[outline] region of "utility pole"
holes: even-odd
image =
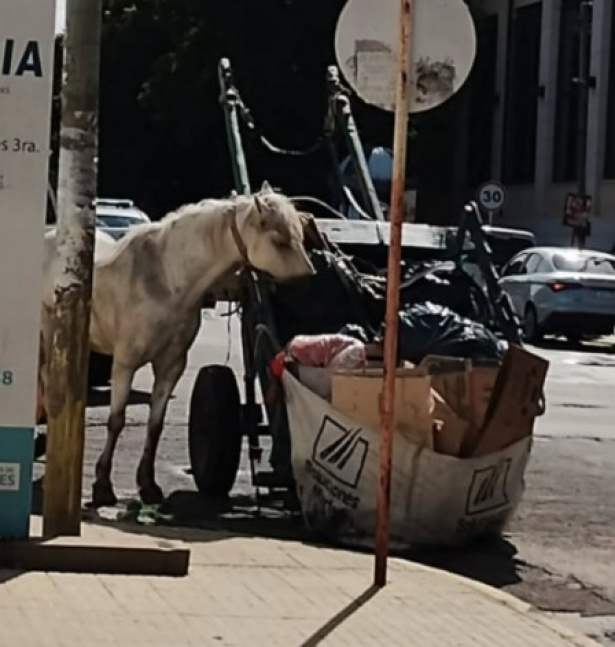
[[[49,368],[48,393],[48,433],[46,470],[44,486],[43,531],[45,537],[80,535],[82,477],[85,430],[85,409],[87,393],[87,367],[89,356],[89,325],[91,305],[95,218],[93,201],[96,195],[97,177],[95,161],[98,143],[98,107],[102,0],[67,0],[67,25],[64,49],[64,81],[62,91],[62,113],[60,139],[57,246],[58,271],[55,278],[55,306],[51,347],[47,349]]]
[[[412,56],[411,39],[413,27],[413,0],[399,0],[398,62],[395,105],[393,157],[393,171],[391,195],[390,236],[387,273],[386,322],[384,344],[384,369],[380,428],[379,471],[377,507],[377,523],[375,545],[374,584],[379,587],[385,586],[387,579],[387,563],[390,528],[390,503],[392,458],[394,427],[395,387],[397,360],[397,341],[404,198],[405,186],[410,95],[409,78],[412,67]]]

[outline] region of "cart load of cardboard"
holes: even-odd
[[[437,453],[461,458],[483,456],[504,448],[532,434],[535,420],[545,409],[543,390],[549,363],[535,354],[512,344],[507,349],[501,362],[493,359],[475,360],[451,357],[427,356],[416,366],[407,361],[401,362],[396,372],[394,430],[408,439]],[[363,344],[342,335],[299,336],[289,345],[285,358],[296,364],[295,370],[300,381],[329,402],[334,408],[359,424],[378,430],[380,426],[380,403],[383,378],[382,346],[378,344]],[[329,353],[325,357],[324,346],[328,345]],[[351,365],[358,368],[343,368]]]
[[[547,361],[520,347],[510,345],[500,360],[473,360],[427,355],[416,365],[401,361],[395,380],[394,435],[391,477],[391,546],[401,550],[420,545],[458,545],[490,533],[500,533],[511,518],[522,497],[535,420],[545,409],[543,390],[548,367]],[[273,373],[281,380],[285,394],[291,444],[291,464],[307,529],[343,545],[372,548],[377,518],[380,416],[383,380],[382,353],[378,345],[366,345],[343,335],[297,336],[272,364]]]

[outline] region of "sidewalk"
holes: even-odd
[[[106,645],[161,647],[207,646],[306,647],[311,645],[352,646],[371,645],[433,647],[587,647],[598,644],[557,625],[515,598],[462,578],[401,560],[390,560],[390,585],[377,592],[370,591],[373,563],[372,556],[256,537],[234,537],[223,533],[180,530],[192,552],[190,574],[185,579],[32,573],[18,574],[0,572],[0,647],[50,647]],[[141,545],[147,536],[129,534],[113,528],[83,524],[83,537],[91,540],[112,538],[123,545],[138,540]],[[163,538],[150,541],[167,543]],[[165,530],[166,538],[174,531]]]

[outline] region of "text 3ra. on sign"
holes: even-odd
[[[484,210],[488,212],[496,212],[502,209],[506,200],[506,191],[504,187],[501,183],[494,181],[490,181],[481,185],[478,190],[477,195],[479,206]]]

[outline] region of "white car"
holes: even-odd
[[[483,225],[482,229],[485,239],[491,250],[491,259],[496,271],[500,272],[505,264],[517,254],[529,248],[536,246],[536,238],[532,231],[506,228]],[[481,288],[486,289],[485,281],[478,260],[476,252],[468,234],[462,257],[462,267],[465,272],[470,275]],[[457,229],[453,227],[451,235],[454,239]]]
[[[130,228],[136,225],[150,223],[150,218],[141,210],[137,208],[132,200],[104,199],[99,198],[94,201],[96,212],[96,227],[101,230],[107,233],[117,240],[124,236]]]
[[[529,341],[537,341],[545,334],[564,335],[571,341],[578,341],[585,337],[596,337],[612,334],[615,326],[615,256],[604,252],[553,247],[535,247],[523,251],[514,256],[503,269],[500,280],[500,286],[510,297],[515,311],[523,322],[525,338]]]

